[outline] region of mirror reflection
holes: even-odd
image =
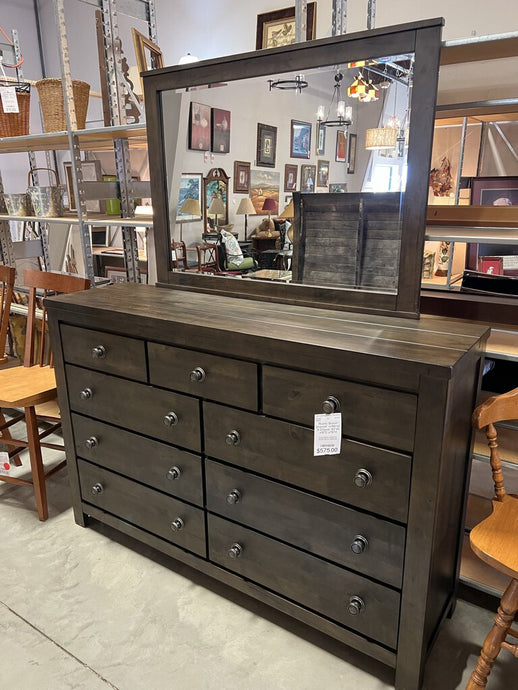
[[[396,293],[401,235],[401,204],[406,182],[408,130],[410,122],[409,102],[412,79],[413,55],[403,54],[309,70],[303,74],[286,73],[161,92],[164,126],[164,157],[166,161],[171,269],[247,279],[262,279],[346,289],[374,290],[391,294]]]

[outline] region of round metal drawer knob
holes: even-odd
[[[92,449],[98,446],[98,440],[95,436],[91,436],[93,437],[89,437],[85,442],[85,446],[89,449]]]
[[[229,504],[235,504],[239,502],[241,498],[241,494],[239,490],[237,489],[233,489],[227,496],[225,501]]]
[[[240,435],[238,431],[236,430],[232,430],[226,435],[225,440],[226,444],[230,446],[237,446],[240,442]]]
[[[83,400],[87,400],[91,399],[93,395],[93,391],[89,388],[86,388],[82,390],[80,394],[80,398]]]
[[[360,535],[356,535],[350,546],[351,550],[356,554],[361,554],[367,549],[368,545],[368,540],[364,536]]]
[[[357,595],[351,596],[347,605],[347,610],[350,615],[360,615],[361,611],[365,609],[365,604],[363,600]]]
[[[177,466],[173,466],[167,471],[166,478],[171,481],[179,478],[181,474],[181,470]]]
[[[354,484],[359,488],[364,488],[368,486],[372,483],[372,477],[371,473],[367,470],[362,468],[357,471],[354,477]]]
[[[195,367],[190,373],[190,381],[194,383],[201,382],[205,380],[206,376],[206,374],[203,368],[199,367]]]
[[[179,420],[177,415],[173,412],[169,412],[164,418],[163,422],[165,426],[169,427],[177,425]]]
[[[337,398],[333,396],[329,396],[322,404],[322,410],[324,414],[330,414],[339,412],[341,408],[340,402]]]
[[[97,359],[104,359],[106,356],[106,349],[103,345],[99,345],[95,347],[94,347],[91,352],[92,358]]]
[[[184,526],[184,521],[179,517],[178,517],[172,521],[170,526],[172,531],[180,531]]]
[[[229,548],[228,553],[229,558],[234,559],[235,559],[239,558],[242,553],[243,549],[243,548],[239,543],[235,543]]]
[[[91,491],[92,495],[99,495],[103,493],[104,489],[103,485],[102,484],[98,482],[91,487]]]

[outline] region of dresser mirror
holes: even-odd
[[[158,283],[206,291],[321,306],[416,315],[418,309],[430,156],[442,20],[434,20],[331,38],[148,72],[144,76],[153,202]],[[263,230],[275,240],[269,250],[277,255],[271,271],[239,273],[183,271],[172,269],[170,245],[181,237],[187,246],[194,247],[223,225],[243,243],[245,221],[253,241]],[[185,219],[181,212],[186,197],[198,198],[203,215]],[[190,170],[202,175],[205,184],[188,190],[181,188]],[[247,196],[254,205],[245,218],[238,207]],[[240,179],[231,177],[236,169]]]

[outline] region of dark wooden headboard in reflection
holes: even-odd
[[[325,193],[305,194],[294,192],[295,216],[293,270],[293,281],[307,284],[380,289],[391,292],[397,290],[401,236],[400,207],[402,198],[400,192],[378,193]]]

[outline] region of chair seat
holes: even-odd
[[[61,416],[57,397],[51,400],[42,404],[35,405],[36,416],[40,418],[48,418],[57,420],[61,420]]]
[[[36,365],[31,367],[20,366],[0,371],[0,407],[4,408],[11,407],[26,407],[47,402],[57,397],[57,390],[54,369],[48,366],[41,367]]]
[[[473,528],[470,534],[470,542],[473,550],[479,558],[493,567],[515,579],[518,579],[518,496],[507,495],[503,501],[493,501],[493,511],[491,515]]]

